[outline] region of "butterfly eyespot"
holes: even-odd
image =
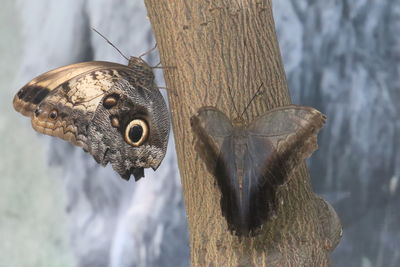
[[[140,119],[134,119],[129,123],[125,129],[125,133],[124,137],[126,142],[131,145],[135,147],[142,145],[148,138],[149,134],[149,129],[147,124],[144,120]]]
[[[50,119],[54,120],[58,117],[58,113],[57,110],[53,110],[48,114],[50,115],[48,115]]]
[[[103,106],[107,109],[109,109],[113,107],[117,104],[119,97],[117,94],[112,94],[106,97],[105,98],[103,102]]]
[[[37,117],[40,115],[41,111],[38,107],[36,110],[35,108],[34,115]]]
[[[116,117],[114,116],[110,118],[111,122],[111,124],[114,128],[118,128],[120,125],[119,119]]]

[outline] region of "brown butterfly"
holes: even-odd
[[[326,117],[314,108],[293,105],[272,109],[250,122],[246,122],[242,117],[243,113],[233,120],[229,119],[226,115],[214,107],[203,107],[199,109],[198,113],[191,118],[192,127],[195,134],[197,151],[205,162],[208,169],[215,178],[221,193],[221,210],[228,223],[229,229],[239,235],[245,235],[254,234],[261,225],[276,212],[277,199],[276,194],[278,186],[283,185],[300,163],[317,149],[317,135],[325,121]]]
[[[150,168],[157,169],[165,155],[166,151],[170,124],[167,106],[154,82],[154,75],[151,67],[143,59],[136,57],[130,57],[128,66],[110,62],[96,61],[73,64],[52,70],[37,77],[24,86],[14,97],[13,104],[16,111],[31,118],[33,128],[37,131],[47,135],[56,136],[82,148],[91,154],[96,161],[104,166],[109,162],[122,178],[128,179],[132,173],[137,180],[144,176],[144,168]]]

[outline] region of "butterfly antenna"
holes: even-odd
[[[142,59],[142,57],[150,53],[156,49],[157,47],[157,42],[154,47],[144,53],[139,56],[140,59]]]
[[[101,36],[103,39],[115,49],[119,52],[119,54],[123,57],[128,61],[129,61],[129,58],[124,55],[116,46],[103,35],[98,31],[94,28],[92,27],[91,29]]]
[[[232,93],[230,88],[228,85],[228,89],[232,104],[237,115],[239,116],[239,113],[236,107],[234,102]]]
[[[242,117],[249,107],[255,98],[258,96],[263,85],[263,84],[262,82],[258,89],[256,93],[254,94],[252,98],[249,102],[248,104],[240,116],[241,117]]]

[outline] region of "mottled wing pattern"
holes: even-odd
[[[124,71],[131,71],[128,66],[110,62],[96,61],[92,61],[90,62],[86,62],[68,65],[49,71],[33,79],[18,91],[14,98],[13,103],[15,110],[26,116],[31,116],[36,107],[50,92],[55,90],[71,79],[81,75],[90,73],[96,70],[103,70],[112,69]]]
[[[155,88],[151,90],[145,89],[140,86],[133,87],[127,80],[119,79],[109,91],[107,95],[118,95],[119,98],[116,105],[111,108],[104,104],[104,97],[101,104],[97,107],[94,116],[88,128],[88,151],[99,164],[106,165],[109,161],[112,165],[114,170],[119,173],[122,178],[128,179],[132,173],[137,180],[144,176],[143,168],[152,168],[156,170],[160,164],[166,153],[169,131],[169,116],[167,107],[159,90]],[[148,126],[148,138],[139,146],[135,146],[129,145],[124,137],[129,124],[135,120],[141,120]],[[111,126],[113,118],[118,120],[118,125]]]
[[[32,126],[37,132],[61,138],[81,147],[92,155],[99,164],[105,165],[110,163],[123,179],[129,179],[132,174],[137,180],[144,176],[144,168],[150,168],[157,169],[165,155],[167,146],[169,131],[169,116],[166,104],[154,81],[154,75],[151,67],[139,57],[131,57],[128,66],[109,62],[87,62],[70,65],[50,71],[34,79],[26,85],[16,94],[13,103],[16,110],[26,116],[31,117]]]
[[[21,88],[14,98],[13,103],[15,110],[24,115],[32,118],[32,125],[35,130],[41,133],[59,137],[83,148],[87,149],[85,144],[87,134],[84,127],[79,127],[79,125],[87,125],[87,122],[92,118],[97,106],[105,92],[109,90],[118,79],[124,79],[130,81],[132,78],[132,71],[128,66],[110,62],[93,61],[74,64],[52,70],[37,77]],[[50,114],[53,110],[57,110],[56,118],[51,118]]]

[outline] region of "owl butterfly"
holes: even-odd
[[[239,236],[255,235],[258,228],[276,212],[277,202],[276,192],[278,187],[286,182],[298,165],[311,155],[317,148],[317,135],[327,118],[314,108],[294,105],[290,105],[270,110],[248,123],[241,117],[245,111],[235,119],[231,120],[223,113],[214,107],[202,107],[191,119],[192,128],[195,134],[197,151],[214,177],[221,192],[221,210],[228,223],[229,229]]]
[[[128,66],[115,63],[98,61],[86,62],[69,65],[52,70],[37,77],[24,86],[15,96],[13,102],[15,110],[26,116],[31,117],[32,126],[37,131],[47,135],[56,136],[82,148],[93,156],[98,163],[104,166],[110,163],[115,171],[124,179],[129,179],[132,173],[136,181],[144,176],[144,168],[152,168],[156,170],[165,156],[169,132],[169,118],[167,106],[154,82],[154,75],[151,67],[143,59],[136,57],[130,57]]]

